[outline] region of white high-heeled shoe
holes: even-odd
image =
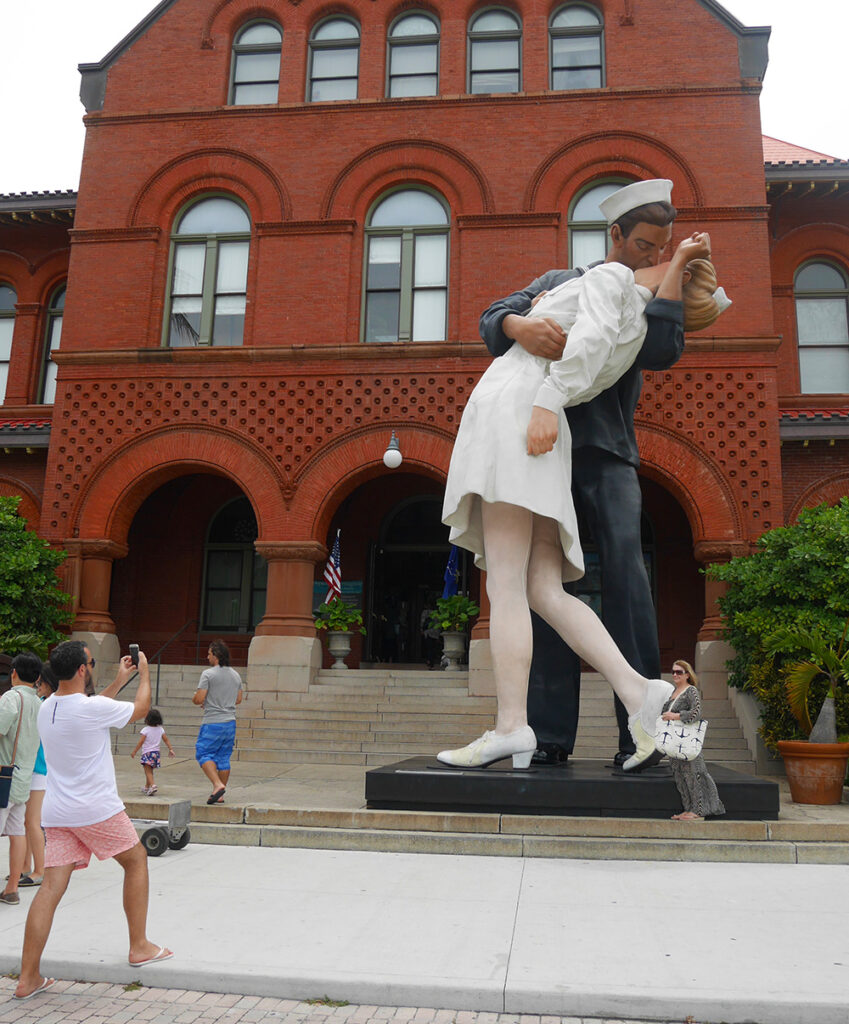
[[[484,767],[512,755],[514,769],[527,769],[530,765],[531,759],[536,749],[536,737],[530,726],[526,726],[507,734],[499,734],[494,731],[488,731],[467,746],[453,750],[441,751],[436,758],[442,763],[458,767]]]
[[[663,758],[664,754],[656,749],[653,737],[656,721],[662,711],[663,706],[674,690],[673,685],[663,680],[650,680],[640,710],[633,715],[629,716],[628,727],[636,746],[636,752],[621,766],[624,772],[634,772],[656,764]]]

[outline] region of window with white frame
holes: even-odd
[[[849,393],[849,288],[846,271],[830,263],[824,262],[811,262],[800,268],[795,277],[795,300],[801,389],[801,393]]]
[[[170,267],[170,287],[162,343],[170,347],[213,346],[235,346],[243,343],[251,220],[242,204],[228,198],[215,196],[197,201],[180,215],[172,240]]]
[[[242,28],[236,36],[233,43],[230,94],[229,101],[231,105],[277,104],[278,96],[282,41],[282,31],[275,23],[262,21],[251,23]]]
[[[310,64],[308,98],[309,102],[356,99],[358,92],[358,70],[360,39],[360,30],[356,23],[347,18],[336,17],[323,21],[314,29],[310,41]]]
[[[17,294],[11,286],[6,284],[0,284],[0,405],[4,402],[8,378],[15,318],[15,305],[17,301]]]
[[[571,90],[600,88],[604,83],[603,40],[603,21],[600,13],[593,7],[578,2],[561,8],[554,13],[550,22],[550,82],[552,90]]]
[[[470,23],[468,42],[469,90],[470,94],[502,93],[515,93],[521,90],[521,52],[522,32],[520,20],[513,12],[503,9],[488,9],[477,14]]]
[[[568,221],[569,241],[569,267],[585,266],[605,259],[608,247],[608,227],[607,222],[599,207],[601,202],[628,182],[624,181],[609,181],[586,188],[573,202]]]
[[[433,193],[420,189],[403,189],[391,193],[377,204],[367,222],[363,330],[365,342],[423,341],[445,340],[447,315],[449,214],[445,203]]]
[[[431,15],[420,12],[412,12],[399,17],[390,28],[388,39],[389,56],[387,96],[394,97],[433,96],[438,94],[439,26]]]
[[[51,355],[60,348],[66,291],[65,284],[54,291],[48,306],[45,337],[44,354],[42,362],[41,380],[39,390],[39,401],[43,404],[53,404],[55,400],[58,367]]]

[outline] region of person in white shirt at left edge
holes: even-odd
[[[134,703],[114,700],[110,695],[119,691],[135,669],[129,657],[123,658],[116,681],[99,696],[84,695],[95,663],[86,644],[72,640],[59,644],[50,655],[50,665],[60,682],[56,693],[45,700],[38,713],[38,726],[50,778],[41,815],[46,837],[44,880],[30,908],[25,929],[20,976],[14,998],[27,999],[50,988],[55,979],[41,977],[40,962],[56,909],[75,869],[87,868],[92,852],[101,860],[113,857],[124,870],[123,902],[129,930],[128,963],[136,968],[171,958],[172,951],[149,941],[146,934],[148,902],[147,855],[118,795],[110,742],[110,730],[144,718],[150,708],[151,694],[147,658],[139,652],[139,682]]]

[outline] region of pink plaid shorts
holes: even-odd
[[[107,819],[93,825],[74,827],[45,827],[45,868],[73,865],[75,870],[86,868],[89,864],[92,852],[100,861],[113,857],[130,849],[139,842],[137,833],[126,813],[122,811]]]

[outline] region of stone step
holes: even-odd
[[[465,700],[468,696],[467,687],[436,686],[428,687],[402,686],[385,686],[377,684],[370,684],[365,686],[337,683],[318,686],[311,686],[309,692],[313,694],[326,694],[376,696],[380,697],[401,695],[406,696],[439,698],[446,697],[456,697]]]
[[[320,764],[363,765],[367,763],[365,754],[353,752],[319,751],[311,750],[287,750],[274,747],[265,748],[235,749],[233,756],[233,760],[275,764]],[[385,763],[391,763],[399,757],[390,758]]]
[[[315,751],[330,749],[335,752],[359,752],[362,748],[362,739],[347,740],[331,737],[325,737],[323,742],[319,737],[312,742],[308,736],[300,737],[283,736],[272,740],[268,737],[256,738],[243,736],[238,739],[237,747],[241,751],[273,748],[281,751],[292,750]]]
[[[383,676],[351,671],[334,673],[331,677],[320,674],[312,685],[313,688],[323,688],[335,686],[360,686],[394,688],[400,687],[429,690],[434,687],[448,687],[468,691],[468,679],[466,674],[438,672],[433,672],[420,677],[412,675],[387,675]]]
[[[377,725],[387,729],[415,729],[420,733],[432,727],[482,728],[491,726],[493,717],[489,714],[477,715],[435,716],[370,714],[317,717],[315,712],[307,711],[299,713],[287,712],[266,712],[263,717],[253,715],[249,718],[238,720],[238,727],[263,728],[285,728],[296,730],[336,727],[347,729],[354,727],[373,728]]]
[[[429,754],[448,747],[462,746],[493,726],[496,704],[494,697],[469,697],[467,672],[449,673],[435,671],[368,668],[361,670],[322,670],[307,692],[248,690],[237,712],[237,759],[271,763],[386,764],[417,754]],[[589,672],[582,677],[580,721],[575,755],[608,760],[619,744],[611,689],[602,676]],[[168,666],[160,674],[160,705],[171,740],[183,750],[195,741],[201,714],[189,703],[203,666]],[[728,699],[704,699],[704,716],[711,722],[705,752],[712,761],[751,771],[752,759]],[[139,724],[116,742],[115,750],[125,754],[137,744]]]

